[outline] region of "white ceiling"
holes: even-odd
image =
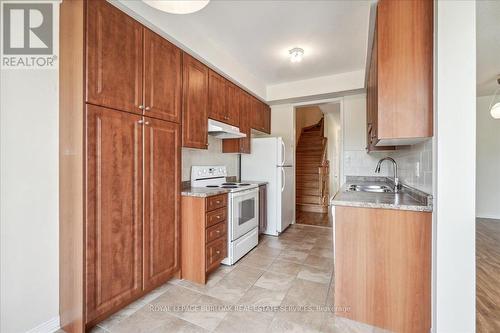
[[[477,1],[477,11],[476,15],[477,33],[477,96],[492,95],[498,86],[495,78],[500,74],[500,1],[484,1]]]
[[[139,1],[120,0],[121,3],[146,20],[158,26],[177,41],[193,49],[202,57],[215,49],[224,54],[227,62],[228,56],[266,86],[279,83],[294,81],[364,69],[366,60],[370,3],[373,1],[250,1],[212,1],[201,11],[186,15],[173,15],[156,10]],[[293,65],[288,58],[288,50],[294,47],[302,47],[305,51],[304,61]],[[221,64],[214,63],[215,67],[225,67]],[[209,61],[215,61],[213,56]],[[196,46],[193,41],[198,41]]]

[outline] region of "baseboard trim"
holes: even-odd
[[[28,331],[26,332],[29,333],[52,333],[60,329],[60,320],[59,316],[57,316],[35,327]]]

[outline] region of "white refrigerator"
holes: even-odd
[[[267,181],[267,227],[264,233],[270,235],[277,236],[287,228],[293,222],[295,207],[294,179],[293,154],[293,146],[285,144],[284,140],[280,137],[251,138],[251,154],[241,154],[241,179],[244,181]]]

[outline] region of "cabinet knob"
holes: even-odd
[[[217,249],[216,254],[220,254],[220,251],[218,250]]]
[[[148,107],[147,105],[145,108],[146,111],[149,111],[150,109],[149,105]]]
[[[139,105],[139,109],[143,110],[144,109],[144,105]]]
[[[149,125],[151,123],[149,121],[145,121],[144,123],[145,125]]]
[[[219,234],[220,234],[220,230],[217,230],[216,233]]]
[[[141,120],[136,121],[139,123],[137,124],[143,124],[144,122],[145,121],[141,119]]]
[[[216,218],[219,219],[220,217],[220,215],[217,215]],[[217,203],[219,203],[218,201]]]

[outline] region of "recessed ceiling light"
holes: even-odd
[[[294,63],[302,61],[304,53],[304,49],[300,48],[297,47],[290,50],[289,51],[290,59],[292,63]]]
[[[209,3],[209,0],[141,0],[150,6],[165,12],[169,13],[178,14],[186,14],[193,13],[202,9]]]

